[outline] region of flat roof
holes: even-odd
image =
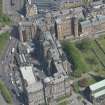
[[[94,91],[102,87],[105,87],[105,79],[101,81],[89,86],[90,90],[93,91]]]
[[[35,78],[32,70],[32,66],[26,66],[24,67],[20,67],[20,69],[24,79],[27,81],[28,85],[33,84],[35,82]]]
[[[36,80],[34,74],[32,70],[32,66],[26,66],[24,67],[20,67],[20,70],[24,79],[27,81],[28,86],[26,88],[28,92],[29,93],[36,92],[41,89],[43,88],[42,83],[41,82]]]
[[[101,96],[105,95],[105,89],[103,90],[98,92],[94,94],[93,93],[94,98],[97,98]]]

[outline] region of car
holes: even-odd
[[[4,61],[2,61],[2,64],[4,64]]]
[[[8,74],[11,76],[9,77],[12,77],[12,73]]]
[[[12,48],[11,53],[14,53],[15,52],[15,48]]]
[[[12,38],[10,35],[9,39],[11,40]]]

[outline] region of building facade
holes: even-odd
[[[89,86],[90,92],[90,99],[93,103],[95,105],[99,105],[97,104],[104,105],[105,99],[105,79],[103,80],[102,80],[96,83]]]
[[[96,35],[103,34],[105,31],[105,16],[103,15],[99,15],[95,17],[89,20],[88,20],[81,22],[80,23],[80,36],[87,36],[92,37]]]
[[[34,20],[33,22],[27,21],[23,21],[19,23],[19,29],[18,27],[19,31],[19,35],[20,41],[24,43],[31,40],[35,38],[37,28],[36,30],[36,23]]]
[[[69,38],[73,38],[78,37],[78,18],[74,17],[67,16],[69,17],[62,17],[64,18],[60,17],[61,18],[56,19],[55,26],[55,30],[56,36],[58,40],[63,40]]]

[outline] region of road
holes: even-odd
[[[13,25],[12,30],[14,31],[11,31],[11,35],[12,37],[10,41],[10,38],[7,42],[6,46],[4,50],[1,58],[0,59],[0,79],[3,80],[7,87],[11,90],[13,98],[13,105],[20,105],[20,101],[17,99],[19,99],[16,95],[16,91],[17,91],[11,80],[11,78],[10,74],[13,72],[11,68],[10,67],[11,64],[13,60],[14,56],[15,55],[11,53],[12,49],[12,48],[16,48],[18,41],[18,31],[16,26],[17,26],[20,20],[19,13],[18,15],[19,10],[23,7],[24,1],[25,0],[2,0],[3,2],[3,13],[4,13],[11,16],[12,23]]]
[[[15,27],[14,29],[13,27],[14,31],[12,31],[13,36],[12,37],[10,41],[10,39],[8,40],[5,48],[3,52],[4,52],[2,55],[1,59],[0,57],[0,79],[3,80],[7,87],[11,90],[15,90],[15,88],[11,82],[10,72],[11,74],[12,70],[11,70],[9,65],[12,63],[14,56],[15,55],[11,53],[12,48],[16,48],[17,46],[18,40],[16,36],[14,36],[18,34],[18,33]],[[16,94],[15,95],[12,91],[13,101],[13,105],[20,105],[20,103],[17,99]]]

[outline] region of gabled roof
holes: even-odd
[[[89,86],[90,90],[93,91],[94,91],[103,87],[105,87],[105,79],[101,81]]]
[[[101,96],[105,95],[105,89],[103,90],[98,92],[94,94],[93,93],[94,98],[97,98]]]

